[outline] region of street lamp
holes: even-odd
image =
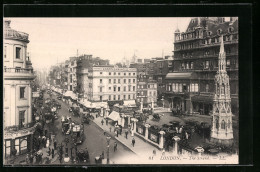
[[[109,136],[106,137],[107,141],[107,164],[109,164],[109,153],[110,141],[111,137]]]
[[[162,96],[162,100],[161,98],[163,106],[164,109],[164,96]]]

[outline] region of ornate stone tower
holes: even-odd
[[[220,37],[221,41],[220,50],[219,54],[218,63],[218,69],[217,73],[215,77],[215,88],[216,86],[215,94],[213,102],[212,127],[211,132],[211,141],[217,143],[228,145],[232,144],[233,140],[232,114],[231,109],[230,87],[229,82],[229,76],[227,75],[226,68],[226,54],[224,50],[223,36]]]

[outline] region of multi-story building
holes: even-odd
[[[226,64],[227,72],[230,78],[231,102],[231,107],[234,114],[238,114],[238,18],[234,17],[227,18],[225,17],[199,17],[191,19],[191,20],[185,32],[180,33],[179,28],[175,31],[174,54],[174,58],[172,68],[170,69],[172,72],[167,74],[166,79],[167,85],[166,96],[173,108],[179,107],[181,110],[189,112],[198,112],[202,114],[209,114],[212,109],[213,97],[215,90],[214,77],[218,68],[218,58],[220,46],[220,38],[223,34],[226,56]]]
[[[71,91],[76,92],[77,86],[77,60],[74,58],[70,58],[70,60],[67,64],[68,81],[67,86],[68,86],[68,90]]]
[[[4,106],[3,123],[4,133],[3,154],[5,158],[10,156],[11,154],[16,153],[16,155],[19,155],[31,150],[32,150],[33,139],[33,135],[35,131],[35,124],[32,118],[32,83],[35,78],[31,64],[27,55],[27,45],[29,42],[29,34],[14,30],[10,26],[10,20],[6,20],[4,24],[4,48],[3,46],[4,54],[3,60],[4,62],[4,88],[3,92]]]
[[[132,68],[136,68],[137,70],[137,97],[136,95],[137,102],[142,102],[144,106],[145,107],[146,107],[153,102],[157,102],[157,83],[154,79],[153,81],[153,77],[148,75],[149,69],[149,63],[142,63],[142,59],[138,59],[138,63],[133,63],[129,66]]]
[[[97,57],[93,58],[92,55],[82,55],[77,58],[77,74],[76,72],[77,80],[77,87],[76,91],[79,93],[79,97],[82,98],[87,99],[87,93],[89,88],[88,77],[88,69],[92,67],[93,66],[98,66],[109,65],[109,60],[104,60],[99,57]]]
[[[149,70],[148,74],[153,76],[153,78],[156,82],[157,80],[158,85],[157,89],[158,99],[161,99],[163,94],[165,93],[166,89],[165,78],[169,71],[169,67],[170,69],[172,66],[172,58],[168,57],[170,56],[166,56],[163,58],[158,57],[156,58],[152,58],[149,63]]]
[[[88,83],[89,83],[87,96],[89,101],[108,101],[129,100],[135,100],[136,96],[137,78],[137,72],[136,68],[119,68],[116,66],[109,65],[103,66],[99,65],[101,66],[95,66],[91,67],[88,71]]]

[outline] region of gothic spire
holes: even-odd
[[[220,48],[220,54],[223,54],[224,52],[224,48],[223,35],[221,35],[220,40],[221,43]]]
[[[198,26],[200,26],[200,17],[198,17]]]
[[[218,72],[225,72],[226,70],[226,56],[224,48],[223,35],[221,35],[220,40],[220,49],[219,56],[218,60],[219,68]]]

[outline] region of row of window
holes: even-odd
[[[121,72],[116,73],[118,72],[114,72],[113,75],[117,75],[115,74],[121,75]],[[128,76],[131,76],[131,73],[129,71]],[[112,75],[112,72],[109,72],[109,75]],[[137,73],[133,73],[133,76],[137,75],[135,74]],[[101,76],[103,73],[104,72],[100,72]],[[124,77],[125,76],[128,74],[124,73]]]
[[[21,48],[20,47],[16,47],[16,51],[14,52],[16,52],[15,57],[17,59],[21,59],[22,55],[21,52]],[[4,58],[7,58],[7,46],[4,46]]]
[[[118,87],[114,86],[113,89],[114,92],[119,91],[121,91],[121,87]],[[131,91],[131,86],[128,86],[128,91]],[[100,92],[104,91],[103,90],[103,87],[100,87]],[[124,86],[123,89],[123,91],[126,91],[126,86]],[[135,91],[135,86],[133,86],[132,89],[132,91]],[[109,87],[110,92],[112,89],[112,87]]]
[[[148,95],[151,96],[156,96],[156,91],[153,92],[151,91],[150,90]],[[138,92],[137,95],[139,96],[143,96],[144,94],[144,92],[142,91],[140,92]]]
[[[132,99],[130,98],[135,99],[135,94],[132,95],[134,96],[128,95],[129,96],[125,95],[124,94],[121,98],[121,95],[116,95],[118,96],[114,95],[112,97],[110,94],[108,100],[111,100],[109,101],[114,100],[123,100],[121,99],[125,100],[129,100]],[[103,97],[101,96],[100,96],[100,97],[101,102]]]
[[[183,62],[182,65],[182,69],[193,69],[193,62]]]
[[[116,83],[121,83],[121,79],[116,79],[118,80],[114,79],[113,81],[114,85]],[[135,82],[136,84],[136,80],[134,79],[128,79],[128,83],[131,83],[132,80],[134,84]],[[126,78],[125,80],[124,78],[123,83],[126,84],[127,82]],[[109,79],[109,84],[113,83],[112,82],[112,79]],[[100,79],[100,84],[102,84],[103,80],[104,79]]]
[[[189,85],[184,84],[180,83],[169,83],[171,84],[166,84],[168,85],[167,87],[167,91],[182,92],[187,92],[185,91],[192,92],[199,92],[199,88],[198,83],[192,83]]]

